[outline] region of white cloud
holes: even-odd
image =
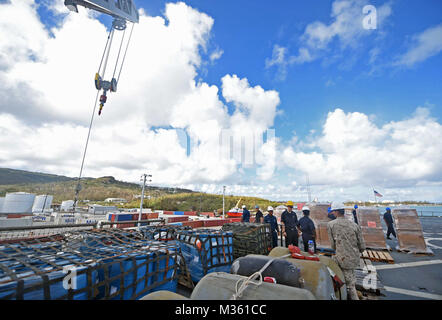
[[[356,112],[345,113],[342,109],[337,109],[329,113],[320,135],[311,137],[310,152],[308,147],[300,145],[286,148],[283,152],[283,158],[287,166],[294,168],[300,172],[309,173],[311,184],[336,186],[371,185],[382,185],[386,187],[395,187],[414,186],[425,181],[441,181],[442,165],[442,125],[430,116],[428,110],[424,108],[418,108],[413,116],[409,119],[398,121],[393,121],[382,126],[377,126],[367,115]]]
[[[266,59],[266,69],[276,65],[278,69],[278,78],[281,80],[285,79],[288,66],[295,64],[301,64],[313,61],[324,56],[327,52],[327,57],[330,56],[330,47],[334,40],[337,40],[339,44],[339,51],[347,49],[355,49],[360,46],[360,39],[368,36],[376,32],[380,33],[380,30],[370,30],[364,29],[362,23],[365,16],[362,11],[363,6],[370,4],[368,0],[335,0],[332,4],[332,8],[330,16],[332,21],[328,24],[320,21],[313,22],[307,25],[304,32],[300,38],[300,46],[296,55],[289,55],[287,48],[277,45],[274,46],[271,59]],[[391,15],[391,5],[386,3],[376,8],[377,16],[377,29],[381,29],[385,23],[387,17]]]
[[[111,93],[100,117],[96,116],[86,159],[84,175],[89,176],[111,175],[127,181],[136,180],[141,173],[147,170],[154,175],[154,183],[166,184],[212,183],[238,178],[240,159],[219,159],[219,133],[224,130],[238,134],[251,128],[261,134],[273,124],[279,99],[278,92],[265,90],[258,85],[250,86],[247,79],[228,74],[222,78],[222,96],[236,107],[232,116],[220,98],[221,92],[217,86],[197,81],[198,68],[205,64],[200,53],[208,50],[208,42],[213,22],[212,18],[182,3],[166,4],[164,17],[150,17],[140,10],[140,22],[135,27],[127,58],[117,93]],[[32,30],[21,26],[23,21],[9,20],[7,25],[1,25],[0,33],[16,29],[6,41],[0,37],[0,58],[17,51],[20,59],[2,59],[4,68],[0,68],[0,93],[8,98],[0,100],[0,127],[1,135],[0,166],[33,170],[77,176],[96,91],[92,80],[98,66],[107,33],[105,26],[81,8],[78,14],[67,14],[60,0],[49,7],[58,14],[60,19],[49,35],[40,21],[33,1],[14,1],[0,5],[0,12],[26,17]],[[172,128],[184,128],[194,143],[189,156],[182,144],[183,137]],[[35,42],[26,40],[30,31],[37,35]],[[118,43],[121,32],[115,35],[114,43]],[[217,49],[216,55],[221,56],[222,49]],[[116,58],[111,54],[110,61]]]
[[[15,63],[27,60],[33,56],[38,58],[38,54],[44,50],[44,45],[47,38],[47,33],[38,18],[36,11],[36,7],[32,0],[22,0],[20,1],[13,1],[10,3],[0,4],[0,70],[10,67]]]
[[[358,45],[358,39],[364,36],[371,34],[373,30],[368,30],[364,29],[362,23],[365,16],[362,11],[363,6],[370,4],[368,0],[337,0],[333,2],[331,14],[332,22],[328,25],[318,21],[312,23],[307,26],[303,35],[301,38],[310,49],[315,50],[325,50],[332,40],[336,38],[338,39],[342,48],[350,47],[354,47]],[[381,28],[385,20],[391,13],[391,5],[387,3],[375,9],[377,13],[377,28]]]
[[[412,44],[408,50],[403,54],[395,61],[394,65],[402,65],[408,67],[410,67],[429,58],[438,54],[442,51],[442,24],[435,26],[427,29],[421,33],[417,34],[412,37]]]
[[[222,78],[222,93],[226,101],[227,102],[231,102],[237,107],[231,119],[231,125],[233,129],[237,129],[244,132],[247,128],[262,132],[269,127],[273,125],[276,109],[280,102],[278,91],[270,90],[266,91],[260,86],[251,87],[246,79],[241,79],[234,75],[233,76],[227,75]]]
[[[288,56],[288,49],[279,45],[275,45],[273,49],[272,55],[272,59],[266,59],[265,63],[267,69],[275,65],[278,69],[278,80],[284,80],[287,74],[287,70],[290,65],[296,64],[300,64],[314,60],[308,48],[300,48],[297,56]]]
[[[219,49],[217,49],[210,54],[210,61],[213,62],[219,59],[220,59],[224,52],[223,50],[218,48]]]

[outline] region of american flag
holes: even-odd
[[[372,191],[374,191],[374,195],[378,197],[383,197],[380,193],[375,190]]]

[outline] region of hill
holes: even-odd
[[[74,197],[77,180],[73,178],[48,174],[9,169],[0,169],[0,196],[4,196],[8,192],[27,192],[37,194],[50,194],[54,196],[53,203],[59,203],[64,200],[73,199]],[[107,198],[124,198],[130,201],[134,199],[134,195],[141,195],[141,188],[139,184],[120,181],[111,176],[97,178],[83,178],[81,183],[82,187],[80,194],[80,200],[103,201]],[[150,186],[146,186],[146,194],[156,197],[159,197],[167,194],[180,193],[192,193],[192,190],[176,188],[169,188]],[[3,180],[3,176],[9,176],[9,180]],[[10,183],[15,181],[20,181],[16,183]]]
[[[222,195],[199,193],[193,192],[195,193],[190,193],[170,194],[154,198],[144,200],[143,205],[144,208],[150,208],[156,210],[185,211],[213,212],[215,209],[222,213]],[[253,197],[227,196],[225,198],[225,208],[226,212],[235,206],[239,199],[241,198],[240,206],[245,204],[249,210],[254,208],[255,205],[259,205],[262,211],[266,210],[268,206],[272,206],[276,207],[282,203],[271,201],[265,199]],[[135,200],[124,205],[123,207],[131,208],[140,206],[140,200]]]
[[[5,168],[0,168],[0,185],[24,184],[25,183],[41,183],[56,182],[73,180],[74,179],[69,177],[51,174],[35,172]]]

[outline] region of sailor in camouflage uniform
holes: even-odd
[[[355,269],[359,267],[360,263],[360,254],[365,250],[365,246],[360,227],[355,223],[345,218],[345,208],[343,204],[334,202],[332,205],[331,211],[337,215],[337,219],[328,222],[327,229],[332,249],[337,253],[333,256],[333,260],[339,265],[343,272],[347,289],[352,300],[359,300],[356,290],[355,284],[356,282],[355,273]]]

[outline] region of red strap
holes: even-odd
[[[319,261],[321,260],[317,257],[315,256],[305,256],[305,260],[315,261]]]
[[[296,253],[292,253],[292,258],[299,259],[305,259],[305,256],[301,255],[303,254]]]

